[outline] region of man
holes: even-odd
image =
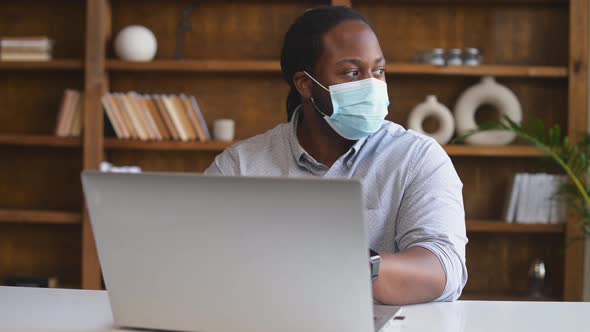
[[[291,88],[287,101],[288,123],[282,124],[265,133],[241,142],[223,152],[207,170],[206,174],[257,176],[303,176],[361,178],[364,187],[370,247],[382,255],[379,279],[373,284],[373,295],[376,301],[387,304],[407,304],[434,301],[451,301],[458,298],[467,280],[465,261],[466,236],[461,183],[448,156],[434,140],[405,129],[384,119],[389,105],[385,80],[385,60],[376,36],[366,19],[350,8],[329,6],[310,10],[297,19],[286,34],[281,57],[282,72]]]

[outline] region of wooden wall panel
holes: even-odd
[[[80,225],[74,225],[61,226],[55,225],[33,225],[11,224],[0,224],[0,282],[8,275],[19,274],[50,277],[55,276],[59,278],[59,287],[80,287],[80,266],[81,258]]]
[[[66,88],[82,90],[83,73],[73,72],[52,71],[41,75],[36,72],[28,72],[10,71],[8,72],[0,72],[0,133],[39,134],[46,134],[53,135],[63,94]]]
[[[81,151],[67,149],[48,149],[28,147],[28,148],[1,146],[0,151],[0,208],[65,210],[79,213],[81,209],[82,194],[81,189],[80,174],[82,167]]]
[[[185,58],[211,59],[275,59],[279,57],[284,35],[291,23],[308,8],[330,3],[328,1],[316,0],[318,1],[289,1],[227,2],[209,1],[199,2],[191,17],[194,31],[185,34]],[[175,54],[178,22],[182,12],[192,2],[185,0],[172,2],[157,0],[150,0],[140,2],[112,1],[113,39],[124,26],[135,24],[145,25],[154,32],[158,40],[158,59],[173,59]],[[114,56],[111,44],[110,56]]]
[[[522,296],[527,294],[529,285],[528,274],[529,267],[535,258],[543,260],[546,266],[546,272],[547,296],[556,297],[562,296],[563,290],[562,284],[564,263],[563,258],[564,253],[562,249],[564,245],[563,237],[559,235],[512,235],[468,234],[470,242],[467,246],[467,265],[469,273],[469,280],[463,293],[495,294],[509,296]]]
[[[47,36],[54,40],[54,58],[82,58],[84,54],[85,8],[86,1],[76,0],[55,0],[49,1],[27,0],[17,1],[0,1],[0,36],[12,37],[33,36]]]
[[[386,57],[389,62],[412,62],[417,51],[439,48],[455,48],[476,47],[482,50],[485,56],[484,63],[496,64],[561,65],[566,65],[568,61],[568,8],[566,4],[560,3],[543,5],[476,4],[472,2],[460,4],[443,2],[423,4],[396,3],[389,1],[381,1],[377,2],[355,1],[352,6],[369,18],[376,30]]]

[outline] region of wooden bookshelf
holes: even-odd
[[[37,224],[80,224],[82,220],[81,214],[79,213],[58,211],[36,210],[22,210],[0,209],[0,223],[14,223]]]
[[[524,224],[508,223],[504,221],[493,221],[469,220],[466,224],[467,233],[507,233],[530,234],[563,234],[565,231],[565,224]]]
[[[264,60],[212,60],[157,60],[149,62],[130,62],[118,60],[108,60],[106,66],[109,71],[154,71],[177,72],[222,72],[237,73],[241,72],[248,73],[280,73],[280,61]],[[461,76],[486,76],[535,78],[567,78],[568,74],[567,67],[547,66],[518,66],[484,65],[472,67],[458,66],[454,67],[436,66],[424,64],[402,63],[393,63],[386,66],[387,74],[432,75]]]
[[[31,135],[9,134],[0,134],[0,145],[15,146],[29,146],[46,147],[69,148],[82,148],[82,142],[80,138],[62,138],[53,136],[45,135]]]
[[[146,170],[202,172],[219,152],[235,142],[157,142],[114,139],[106,130],[100,99],[106,91],[136,91],[141,93],[194,94],[209,124],[222,117],[236,120],[236,142],[264,132],[285,121],[284,103],[288,90],[279,69],[280,46],[287,28],[307,8],[328,3],[350,5],[368,18],[374,26],[386,59],[391,110],[388,119],[405,126],[410,110],[432,93],[452,110],[460,94],[484,76],[494,76],[518,96],[526,121],[539,118],[547,125],[559,124],[575,142],[587,128],[588,76],[588,2],[584,0],[491,0],[479,1],[431,0],[365,1],[335,0],[238,2],[224,1],[203,2],[192,15],[193,31],[186,34],[184,61],[174,60],[176,29],[169,26],[186,7],[186,3],[157,0],[142,3],[142,11],[130,2],[101,0],[76,2],[56,1],[0,2],[0,35],[49,34],[56,40],[55,60],[47,62],[0,62],[0,108],[11,112],[0,112],[0,152],[9,162],[0,162],[0,181],[7,189],[0,193],[1,242],[20,243],[32,238],[38,243],[52,243],[43,257],[33,245],[23,249],[29,266],[40,271],[50,255],[67,256],[65,265],[52,261],[51,271],[66,276],[66,282],[86,288],[101,288],[101,275],[89,219],[83,207],[79,178],[79,169],[96,170],[103,159],[121,165],[135,164]],[[477,299],[527,298],[524,284],[510,278],[520,274],[532,257],[542,257],[555,266],[556,277],[551,282],[556,295],[550,299],[580,300],[582,284],[583,243],[566,244],[566,239],[580,236],[580,225],[573,218],[565,225],[521,225],[500,223],[502,205],[509,182],[515,173],[536,169],[541,152],[530,145],[486,146],[447,145],[443,148],[451,156],[463,184],[469,243],[467,252],[470,280],[464,293]],[[123,27],[133,24],[145,25],[155,33],[158,41],[158,56],[153,62],[140,63],[117,60],[112,47],[114,37]],[[50,137],[64,88],[84,90],[84,134],[79,140]],[[436,47],[476,47],[483,50],[484,64],[477,67],[441,67],[412,63],[417,52]],[[50,221],[42,225],[27,225],[42,219],[76,225],[82,218],[82,227],[55,227]],[[25,211],[23,219],[32,221],[15,222],[16,211]],[[0,262],[10,262],[10,253],[0,252]],[[0,265],[0,278],[5,271],[18,268]],[[503,276],[499,278],[486,273],[495,268]],[[226,25],[227,21],[240,21],[240,26]],[[416,20],[433,24],[413,25]],[[76,253],[69,248],[82,244]],[[260,21],[261,16],[277,18]],[[81,147],[82,156],[75,150]]]
[[[42,61],[28,61],[24,62],[16,61],[0,61],[0,71],[16,70],[20,71],[33,70],[52,70],[50,71],[59,70],[84,70],[84,64],[82,60],[68,59],[58,59],[60,60]]]

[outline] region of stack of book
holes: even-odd
[[[59,137],[77,137],[81,134],[83,122],[83,115],[82,111],[83,101],[82,94],[78,91],[70,89],[66,89],[61,103],[61,107],[58,114],[55,135]]]
[[[46,37],[4,37],[0,39],[0,61],[49,61],[52,57],[52,49],[53,41]]]
[[[169,140],[194,141],[194,140],[205,141],[212,139],[205,121],[196,100],[193,96],[179,95],[144,95],[133,92],[126,93],[108,93],[102,97],[102,103],[108,118],[118,138],[125,139],[154,140],[160,141]]]
[[[510,223],[535,224],[557,224],[564,223],[566,219],[566,213],[565,202],[558,196],[559,188],[566,180],[565,176],[540,173],[536,174],[519,173],[514,176],[508,203],[506,207],[505,220]]]

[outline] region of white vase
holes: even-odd
[[[434,138],[439,144],[443,145],[449,142],[454,134],[455,126],[453,116],[450,110],[444,105],[438,102],[436,96],[432,95],[429,95],[424,102],[417,105],[410,113],[408,120],[408,128],[420,133]],[[427,132],[423,129],[423,121],[430,116],[435,117],[439,125],[437,131],[431,133]]]
[[[475,114],[479,107],[487,104],[492,106],[499,112],[501,117],[508,116],[513,122],[520,123],[522,120],[522,111],[521,106],[515,94],[505,86],[499,84],[491,77],[484,77],[481,82],[467,89],[459,98],[454,111],[457,133],[461,136],[465,135],[478,128],[478,125],[475,120]],[[515,133],[499,130],[475,133],[466,139],[466,143],[474,145],[506,145],[512,142],[516,137]]]

